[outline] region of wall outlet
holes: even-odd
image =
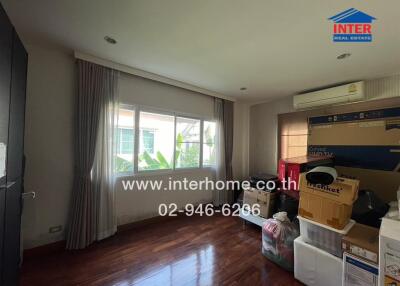
[[[61,232],[62,230],[62,225],[57,225],[59,226],[53,226],[49,228],[49,233],[54,233]]]

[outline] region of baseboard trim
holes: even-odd
[[[51,243],[28,249],[23,250],[24,259],[29,258],[36,257],[40,257],[65,251],[66,247],[66,240],[62,240]],[[116,234],[125,232],[136,229],[141,227],[145,227],[151,225],[168,222],[168,221],[172,221],[178,218],[187,215],[178,213],[177,216],[157,216],[130,223],[124,224],[117,226],[117,232]]]
[[[130,223],[125,224],[118,226],[117,230],[117,234],[118,233],[129,231],[140,227],[143,227],[151,225],[165,222],[170,221],[176,219],[179,215],[179,214],[176,216],[157,216],[150,218]]]
[[[52,243],[43,245],[36,247],[28,249],[23,250],[23,255],[24,259],[29,259],[29,258],[46,256],[47,255],[61,252],[65,250],[66,242],[65,240],[60,240],[62,241],[57,241]]]
[[[61,252],[66,249],[66,240],[62,240],[43,245],[24,250],[23,255],[24,259],[28,259],[36,257],[41,257]],[[159,216],[154,217],[139,221],[125,224],[118,226],[116,236],[118,233],[122,233],[127,231],[146,226],[164,222],[169,221],[177,217],[164,216],[166,217]]]

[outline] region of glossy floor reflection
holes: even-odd
[[[259,228],[251,226],[243,228],[240,218],[216,216],[213,217],[181,217],[170,221],[139,228],[121,233],[111,238],[96,244],[85,250],[74,252],[64,252],[43,257],[28,259],[24,262],[20,285],[27,285],[31,286],[40,285],[107,285],[130,286],[134,285],[147,286],[160,285],[164,286],[185,285],[302,285],[294,280],[293,275],[280,268],[263,257],[261,253],[261,233]]]
[[[151,285],[163,285],[167,286],[187,284],[196,285],[213,285],[212,276],[212,270],[214,263],[214,255],[213,246],[207,246],[207,247],[177,261],[166,265],[159,268],[143,274],[140,278],[133,281],[129,285],[138,285],[142,286]]]

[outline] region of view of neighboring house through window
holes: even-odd
[[[200,166],[200,127],[201,121],[197,119],[186,118],[182,117],[176,117],[176,142],[175,159],[176,157],[175,166],[177,168],[191,168]]]
[[[138,171],[146,170],[173,169],[173,161],[174,129],[174,116],[156,113],[153,113],[140,111],[139,127],[140,131],[140,138]]]
[[[118,115],[118,127],[115,131],[116,157],[117,155],[115,167],[116,172],[120,173],[131,172],[135,169],[133,168],[134,148],[134,133],[135,111],[121,108]]]
[[[216,163],[216,149],[215,145],[216,129],[216,123],[214,122],[208,121],[204,121],[203,132],[203,166],[214,166]]]
[[[216,152],[215,143],[216,126],[215,122],[200,119],[174,115],[174,113],[162,112],[156,112],[143,110],[139,107],[122,105],[124,106],[119,110],[118,121],[118,125],[115,130],[116,163],[115,172],[121,174],[132,174],[138,171],[171,170],[188,168],[211,167],[215,165]]]
[[[132,155],[133,153],[133,148],[134,140],[133,142],[134,134],[134,129],[132,128],[118,128],[119,144],[119,149],[118,153],[122,155]]]
[[[141,134],[143,142],[143,146],[144,150],[150,154],[154,155],[154,130],[141,130]]]

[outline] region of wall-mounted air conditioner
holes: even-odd
[[[361,82],[357,82],[335,87],[322,90],[299,95],[294,96],[294,101],[293,101],[295,109],[302,109],[315,107],[327,105],[331,105],[347,103],[358,101],[365,99],[364,86],[364,81],[359,81]]]

